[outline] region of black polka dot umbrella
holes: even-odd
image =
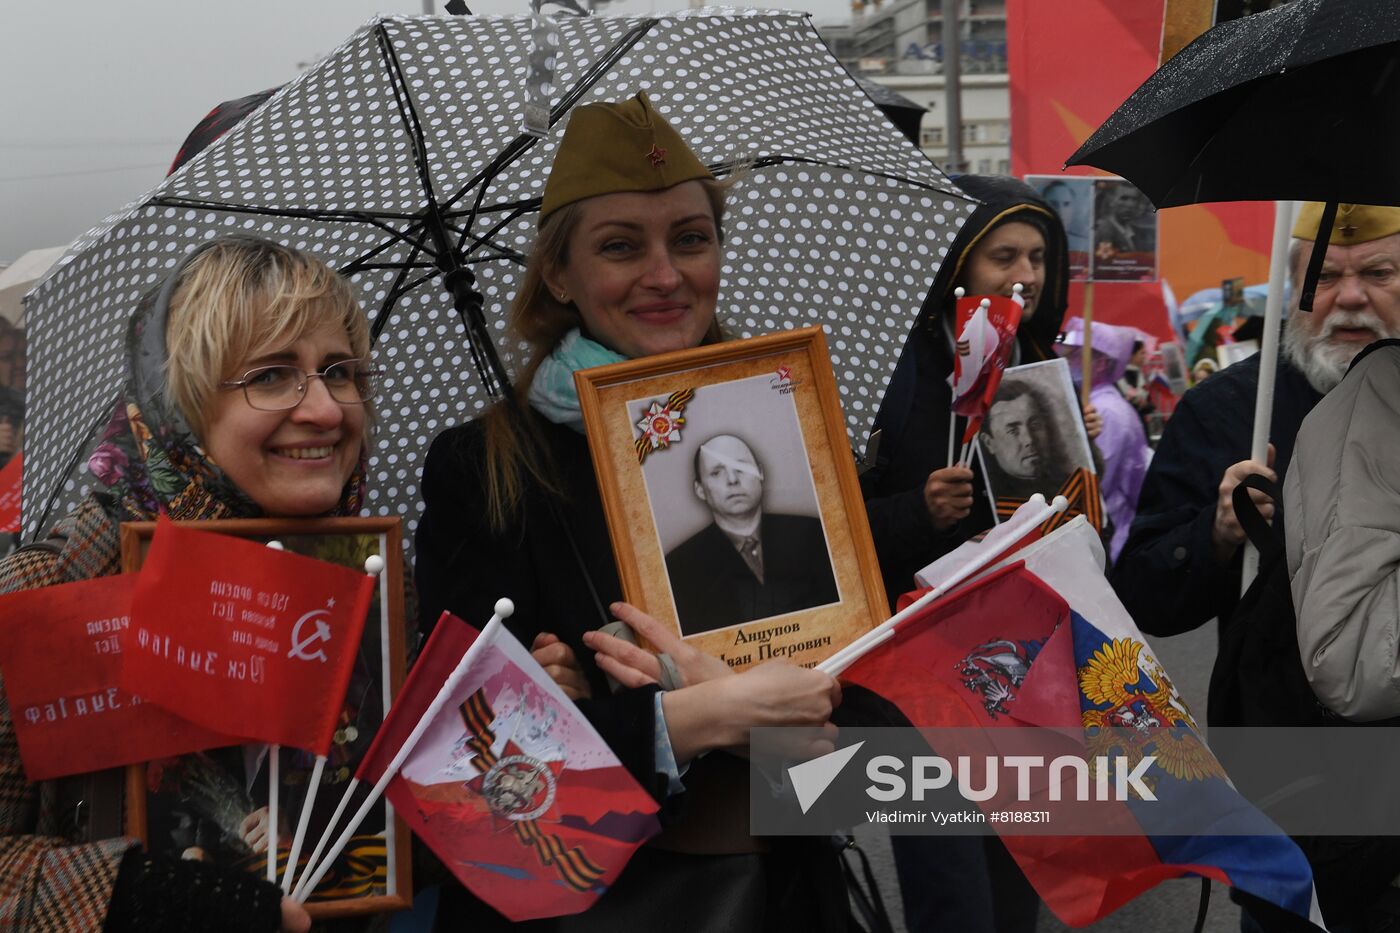
[[[244,231],[313,252],[352,278],[372,316],[377,364],[386,371],[369,478],[369,512],[417,519],[421,460],[437,432],[479,414],[510,375],[503,320],[530,245],[546,172],[573,105],[648,92],[654,104],[720,175],[738,162],[750,166],[729,200],[720,316],[729,333],[746,336],[819,323],[826,328],[854,448],[862,449],[891,371],[940,260],[972,204],[879,111],[830,53],[804,14],[730,9],[643,18],[576,17],[559,22],[548,132],[543,139],[521,133],[532,20],[522,17],[383,18],[373,21],[151,192],[79,240],[30,299],[31,373],[23,520],[27,536],[77,502],[87,487],[86,455],[123,379],[122,334],[137,300],[194,246],[216,235]]]

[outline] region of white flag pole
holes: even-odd
[[[280,840],[279,820],[280,772],[280,744],[271,744],[268,749],[269,793],[268,815],[269,825],[267,836],[267,880],[273,884],[277,883],[277,856]],[[266,546],[274,550],[282,551],[284,547],[280,541],[273,540],[268,542]]]
[[[275,884],[277,880],[277,854],[280,840],[279,825],[280,752],[280,745],[274,744],[269,746],[268,758],[270,791],[268,812],[269,825],[266,837],[267,851],[267,880]]]
[[[297,861],[302,847],[310,816],[321,782],[327,759],[327,755],[317,755],[309,782],[308,795],[302,806],[301,813],[286,867],[283,873],[281,885],[285,895],[290,893]]]
[[[1037,493],[1028,502],[1039,502],[1042,507],[1018,523],[1017,528],[1006,531],[1008,547],[986,550],[968,562],[942,583],[904,609],[817,665],[816,669],[835,676],[868,652],[893,636],[898,625],[979,572],[999,560],[1033,528],[1068,508],[1068,499],[1057,495],[1051,504],[1045,504],[1043,496]]]
[[[1257,462],[1266,463],[1273,403],[1274,387],[1282,318],[1284,286],[1287,272],[1289,245],[1295,205],[1293,201],[1276,201],[1269,279],[1262,336],[1250,458]],[[1246,541],[1242,564],[1241,593],[1248,589],[1257,573],[1259,556],[1254,547]]]
[[[360,785],[359,779],[352,776],[333,814],[308,860],[304,870],[301,874],[301,883],[297,883],[289,895],[298,900],[306,880],[314,871],[319,864],[322,854],[332,839],[334,830],[338,825],[357,789]]]
[[[321,785],[323,772],[327,762],[327,756],[323,754],[316,756],[312,773],[309,780],[309,789],[303,805],[282,881],[283,893],[290,894],[295,876],[297,863],[304,841],[312,811]],[[366,574],[377,578],[384,568],[384,560],[378,555],[371,555],[365,560],[364,569]]]
[[[502,626],[502,621],[513,614],[514,606],[511,600],[503,598],[496,602],[493,616],[447,678],[429,706],[340,836],[313,873],[304,876],[293,896],[298,902],[304,902],[319,883],[382,794],[384,789],[400,769],[432,722],[451,697],[477,657]]]

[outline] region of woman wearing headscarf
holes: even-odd
[[[134,313],[127,339],[128,373],[125,388],[89,465],[102,490],[90,495],[43,539],[0,561],[0,593],[74,582],[120,572],[119,523],[167,517],[177,520],[357,514],[362,498],[371,375],[367,322],[347,283],[321,262],[303,253],[245,236],[215,240],[187,257]],[[109,808],[121,813],[121,780],[112,788],[101,774],[33,785],[24,780],[8,706],[0,705],[0,842],[0,915],[19,928],[38,930],[305,930],[310,922],[304,910],[254,875],[149,853],[130,837],[109,838],[94,800],[108,797]],[[90,821],[80,825],[73,815],[81,799]]]
[[[498,597],[509,596],[517,607],[507,626],[525,642],[546,631],[580,652],[593,696],[579,705],[631,773],[664,805],[665,832],[637,852],[615,885],[586,913],[538,924],[557,929],[845,929],[849,907],[832,849],[823,843],[756,839],[748,833],[747,764],[727,751],[745,751],[750,727],[768,725],[828,726],[840,692],[832,677],[785,663],[768,663],[735,675],[719,660],[683,679],[688,685],[659,694],[655,684],[610,692],[601,668],[582,647],[584,634],[636,611],[624,605],[573,380],[576,370],[720,341],[715,309],[719,285],[724,189],[642,94],[626,102],[593,104],[574,109],[545,186],[537,236],[508,324],[529,350],[512,395],[481,418],[439,435],[428,454],[422,481],[426,509],[417,530],[417,576],[426,620],[447,609],[467,618],[485,617]],[[488,930],[505,922],[457,888],[445,893],[440,922]],[[821,738],[814,751],[831,750]]]

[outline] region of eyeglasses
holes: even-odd
[[[348,359],[327,365],[322,371],[309,373],[293,365],[272,365],[248,370],[241,379],[221,383],[224,388],[241,388],[250,407],[263,411],[284,411],[294,409],[304,400],[309,379],[320,378],[333,401],[343,405],[358,405],[374,399],[379,370],[368,366],[366,360]]]

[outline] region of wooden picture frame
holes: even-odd
[[[383,716],[401,687],[406,671],[405,605],[401,519],[348,517],[316,519],[248,519],[175,522],[206,531],[263,541],[278,540],[288,550],[362,570],[365,558],[373,552],[384,557],[386,566],[374,593],[355,669],[300,859],[304,865]],[[253,807],[241,817],[254,817],[259,793],[266,797],[268,780],[265,759],[256,757],[253,746],[238,746],[127,767],[126,834],[139,838],[148,850],[244,867],[265,877],[267,856],[247,850],[236,828],[240,807]],[[412,906],[410,832],[386,800],[381,802],[382,820],[372,811],[366,825],[377,828],[356,848],[353,842],[336,862],[355,868],[331,870],[304,906],[315,920],[401,910]],[[297,822],[312,756],[294,749],[282,748],[279,801],[283,862]],[[138,572],[155,531],[156,522],[130,522],[120,526],[123,572]],[[361,785],[349,812],[368,792]],[[191,786],[205,787],[202,797]]]
[[[669,626],[699,648],[741,670],[774,657],[814,665],[888,617],[888,606],[822,329],[812,328],[641,358],[575,373],[589,444],[625,598]],[[742,554],[755,536],[760,542],[757,554]],[[750,540],[734,536],[752,527]],[[758,526],[751,514],[757,497]]]

